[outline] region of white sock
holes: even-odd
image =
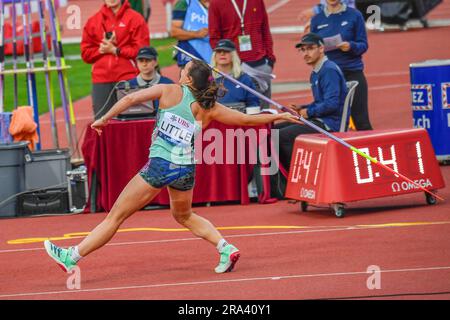
[[[220,254],[221,253],[222,253],[223,250],[228,244],[226,240],[222,238],[219,242],[217,246],[218,247],[216,247]]]
[[[74,262],[78,262],[82,257],[79,253],[78,248],[78,246],[75,246],[71,252],[71,258]]]

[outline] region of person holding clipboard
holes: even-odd
[[[363,54],[368,50],[368,42],[364,19],[361,13],[357,10],[349,7],[340,0],[326,0],[326,5],[323,10],[314,16],[311,21],[311,32],[315,33],[323,38],[327,58],[338,65],[344,74],[346,81],[358,81],[359,85],[357,86],[351,110],[351,114],[356,130],[373,130],[369,119],[368,104],[368,87],[364,72]]]

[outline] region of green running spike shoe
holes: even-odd
[[[233,270],[234,266],[240,257],[240,253],[238,249],[232,245],[228,244],[223,250],[221,254],[220,255],[220,260],[218,265],[215,269],[216,274],[217,273],[221,273],[230,272]]]
[[[76,265],[76,261],[75,263],[71,258],[71,254],[72,248],[66,249],[61,248],[55,245],[47,239],[44,243],[45,248],[49,256],[60,266],[63,271],[67,273],[71,271]]]

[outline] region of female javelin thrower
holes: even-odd
[[[148,162],[123,190],[107,217],[77,246],[63,249],[46,240],[44,244],[46,251],[64,271],[69,272],[81,258],[105,245],[114,235],[125,220],[152,200],[160,192],[163,187],[168,186],[171,212],[177,222],[190,230],[193,234],[206,240],[215,246],[220,254],[219,264],[215,269],[216,273],[230,272],[241,255],[235,246],[228,243],[210,222],[192,212],[192,203],[195,169],[193,143],[195,134],[201,130],[198,121],[204,128],[213,120],[232,125],[257,125],[269,123],[278,120],[297,122],[296,117],[289,113],[273,114],[247,115],[230,109],[216,102],[218,87],[213,79],[211,70],[206,63],[194,60],[188,63],[181,73],[179,84],[162,84],[128,95],[115,104],[106,114],[90,126],[100,134],[111,118],[132,106],[145,101],[158,99],[160,103],[157,124],[152,137],[152,143]]]

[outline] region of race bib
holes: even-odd
[[[184,147],[190,146],[195,132],[195,125],[192,123],[177,115],[170,112],[165,112],[158,129],[158,136],[159,136],[166,141],[174,145]]]

